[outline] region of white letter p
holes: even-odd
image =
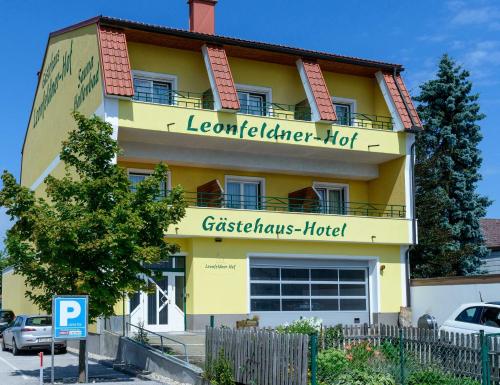
[[[79,316],[81,312],[81,308],[80,304],[76,301],[72,300],[65,300],[61,302],[60,307],[60,326],[68,326],[68,320]]]

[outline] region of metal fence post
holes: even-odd
[[[401,385],[405,385],[405,364],[404,343],[403,336],[404,338],[403,329],[399,329],[399,345],[400,371],[400,375]]]
[[[214,315],[211,315],[210,318],[210,327],[213,328],[214,328],[215,323],[215,319]]]
[[[311,354],[311,385],[317,385],[317,367],[318,345],[318,337],[317,333],[313,333],[315,334],[311,334],[310,338]]]
[[[484,330],[480,330],[481,359],[482,379],[482,385],[490,385],[491,383],[490,371],[489,362],[489,352],[488,339],[485,335]]]

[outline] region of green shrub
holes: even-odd
[[[434,369],[430,369],[428,370],[418,371],[411,374],[408,379],[407,385],[480,385],[480,382],[469,378],[458,378],[453,376]]]
[[[207,365],[204,375],[205,379],[209,381],[213,385],[233,385],[235,384],[233,375],[232,370],[231,363],[225,358],[223,350],[220,350],[217,359],[212,362],[211,365]]]
[[[357,369],[353,369],[353,370],[343,373],[335,380],[329,383],[329,385],[395,385],[395,380],[389,375],[380,373],[365,371]]]
[[[336,349],[330,349],[319,353],[317,361],[317,375],[318,381],[323,382],[329,383],[336,378],[344,371],[349,367],[349,363],[344,352]]]
[[[321,330],[322,336],[325,342],[325,346],[328,348],[337,347],[339,343],[343,340],[344,336],[343,335],[343,330],[342,325],[335,325],[337,326],[333,326],[325,327]]]
[[[322,322],[321,320],[315,317],[309,318],[303,318],[296,320],[289,324],[287,323],[276,327],[276,331],[279,333],[286,333],[311,334],[317,333],[321,330],[321,326]]]
[[[365,341],[362,341],[354,343],[345,346],[346,356],[349,361],[350,361],[352,366],[358,368],[362,369],[366,367],[369,363],[375,356],[376,351],[371,344]]]
[[[138,325],[138,330],[133,334],[132,339],[142,344],[149,344],[150,340],[149,341],[148,333],[144,328],[144,322],[140,321]]]

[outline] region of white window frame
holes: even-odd
[[[151,175],[155,171],[151,169],[127,168],[127,175],[128,177],[131,173],[135,173],[147,175]],[[169,169],[167,172],[167,190],[171,190],[172,189],[171,180],[171,172]]]
[[[171,88],[172,92],[177,90],[178,79],[176,75],[161,73],[152,72],[137,70],[132,70],[132,84],[135,78],[140,78],[149,80],[154,81],[159,81],[171,83]],[[163,104],[152,102],[147,102],[138,100],[134,100],[134,102],[163,105]],[[177,105],[177,98],[174,94],[172,97],[172,105]]]
[[[332,102],[335,104],[347,104],[351,106],[351,113],[356,113],[357,111],[357,103],[356,99],[346,98],[333,96],[332,98]]]
[[[340,183],[324,182],[313,182],[313,186],[312,186],[314,190],[318,196],[319,198],[319,194],[316,189],[318,188],[333,189],[342,189],[344,192],[344,202],[343,202],[345,209],[346,212],[349,212],[350,193],[349,192],[349,184]],[[330,214],[333,215],[347,215],[345,214]],[[327,202],[327,207],[329,207],[329,202]],[[328,212],[324,214],[329,214]]]
[[[261,197],[260,204],[263,210],[265,208],[265,188],[266,190],[265,182],[265,178],[259,177],[243,176],[229,175],[225,175],[224,189],[224,193],[227,194],[228,188],[227,190],[228,182],[239,182],[243,183],[247,182],[260,183],[260,199]],[[240,207],[239,210],[249,210],[251,209],[246,209]],[[238,209],[236,208],[229,208],[232,209]]]
[[[267,111],[266,109],[267,116],[272,116],[272,88],[268,87],[248,85],[244,84],[235,84],[236,91],[263,94],[266,96],[266,102],[268,105]],[[259,115],[255,115],[251,114],[249,115],[256,116],[261,116]]]
[[[340,104],[349,105],[350,107],[350,114],[355,114],[357,111],[357,101],[354,99],[339,97],[332,96],[332,102],[334,105],[334,110],[335,108],[335,104]],[[351,121],[356,119],[357,118],[351,116]]]

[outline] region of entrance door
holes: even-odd
[[[184,331],[184,273],[172,272],[163,272],[163,277],[157,280],[147,278],[155,289],[149,293],[142,293],[144,306],[143,307],[145,311],[143,312],[145,328],[149,330],[158,332],[175,331]]]

